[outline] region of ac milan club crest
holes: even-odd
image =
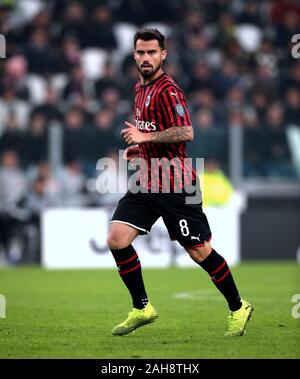
[[[151,99],[151,97],[152,96],[148,95],[145,102],[145,106],[148,107],[150,103]]]

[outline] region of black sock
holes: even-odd
[[[133,303],[133,307],[139,309],[143,309],[147,305],[148,301],[147,295],[145,289],[142,274],[141,265],[137,254],[132,245],[129,245],[128,247],[121,249],[113,250],[111,249],[112,254],[116,262],[120,276],[128,289],[131,295]]]
[[[213,249],[209,256],[199,263],[202,268],[210,275],[213,282],[226,299],[228,303],[230,311],[235,311],[239,309],[242,305],[240,297],[233,278],[230,270],[224,258],[220,255]]]

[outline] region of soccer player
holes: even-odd
[[[193,140],[193,129],[188,111],[185,97],[182,91],[172,78],[163,71],[162,64],[166,58],[165,37],[156,29],[142,29],[134,35],[134,57],[139,73],[140,79],[135,88],[135,101],[134,106],[135,124],[125,121],[126,127],[121,131],[121,135],[130,146],[125,151],[124,158],[130,160],[134,158],[142,159],[147,164],[141,165],[139,182],[141,190],[137,192],[129,190],[119,202],[111,221],[111,225],[107,242],[117,265],[121,277],[132,297],[133,307],[126,320],[113,328],[112,334],[119,336],[131,333],[139,327],[153,322],[159,315],[148,299],[143,280],[140,260],[131,242],[140,234],[148,234],[153,224],[161,216],[172,240],[177,240],[184,248],[193,260],[209,274],[214,284],[225,298],[229,306],[228,329],[224,336],[240,336],[244,334],[246,325],[253,311],[253,306],[241,298],[230,270],[224,258],[215,251],[210,244],[211,232],[206,216],[203,212],[201,200],[194,203],[186,201],[193,195],[183,184],[197,183],[196,173],[191,165],[186,164],[185,143]],[[173,170],[169,170],[170,191],[164,191],[167,174],[163,167],[163,162],[174,161]],[[161,168],[163,172],[158,172],[156,168]]]

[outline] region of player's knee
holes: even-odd
[[[107,244],[110,249],[113,250],[121,249],[126,247],[131,244],[130,243],[127,239],[121,236],[120,236],[116,233],[110,233],[107,239]]]
[[[204,259],[208,257],[212,250],[211,244],[208,242],[204,242],[206,243],[202,246],[199,246],[194,248],[190,248],[186,249],[190,256],[194,261],[198,263],[203,261]]]
[[[109,235],[107,239],[107,244],[109,248],[113,250],[120,249],[120,240],[115,234],[111,233]]]
[[[111,227],[110,228],[107,240],[107,244],[109,248],[114,250],[121,249],[125,248],[130,245],[139,233],[138,230],[130,226],[120,223],[112,223]]]

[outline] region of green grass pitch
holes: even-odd
[[[0,268],[0,293],[6,297],[6,318],[0,318],[0,358],[166,358],[170,359],[183,358],[197,359],[208,358],[300,358],[300,318],[292,318],[292,309],[296,304],[292,302],[292,296],[300,292],[300,266],[290,262],[266,262],[262,263],[244,263],[232,270],[242,296],[254,305],[255,310],[244,337],[228,338],[223,337],[228,314],[226,302],[215,288],[206,273],[199,268],[144,269],[144,277],[149,296],[159,313],[159,318],[155,323],[141,328],[131,335],[120,337],[111,336],[111,330],[115,324],[124,320],[131,307],[129,296],[116,270],[79,270],[49,271],[33,267]]]

